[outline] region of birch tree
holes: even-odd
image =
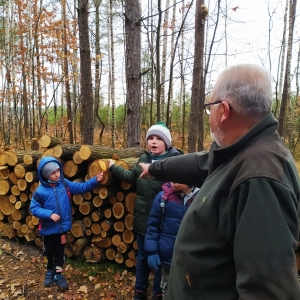
[[[288,36],[287,55],[285,71],[284,83],[282,96],[279,116],[278,121],[279,121],[278,132],[280,136],[283,136],[284,132],[284,122],[288,101],[290,94],[290,73],[291,63],[292,53],[293,39],[294,27],[296,15],[295,13],[296,11],[297,0],[290,0],[289,15],[289,32]]]

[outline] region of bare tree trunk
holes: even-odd
[[[112,79],[111,60],[111,51],[108,49],[111,49],[111,36],[110,32],[111,30],[111,26],[110,22],[111,22],[110,18],[108,16],[107,21],[108,32],[107,37],[107,44],[108,52],[107,50],[108,62],[108,88],[107,92],[108,94],[107,98],[108,102],[107,116],[108,122],[108,129],[111,129],[111,119],[110,115],[111,105],[111,89]],[[108,15],[110,15],[110,5],[108,2]],[[112,112],[113,115],[116,112]]]
[[[12,117],[11,105],[12,105],[11,72],[11,66],[10,62],[11,52],[11,42],[10,29],[12,23],[10,19],[11,2],[7,1],[5,5],[5,65],[6,75],[5,73],[6,79],[6,95],[5,95],[7,111],[6,112],[7,125],[3,127],[5,145],[9,145],[11,140]]]
[[[180,91],[178,103],[179,107],[179,125],[180,123],[178,130],[179,130],[179,134],[182,135],[182,143],[181,148],[183,149],[184,148],[185,138],[185,117],[184,119],[185,113],[185,92],[186,94],[185,87],[184,64],[184,60],[185,54],[184,47],[185,45],[184,40],[185,36],[184,31],[184,25],[183,28],[181,36],[181,43],[180,64]],[[183,0],[182,4],[183,8],[185,6],[185,2]],[[184,18],[182,13],[182,22]]]
[[[161,112],[162,120],[165,120],[165,90],[166,70],[166,64],[167,50],[167,46],[168,34],[167,36],[168,30],[168,20],[169,12],[170,0],[166,0],[164,17],[163,28],[163,43],[162,54],[161,73],[161,97],[160,95],[161,101],[160,99],[161,105]]]
[[[127,94],[126,98],[127,110],[127,147],[140,147],[141,121],[141,51],[141,45],[140,22],[141,16],[139,2],[138,0],[125,0],[125,21],[126,43],[125,55],[126,67],[126,74]]]
[[[175,57],[175,53],[178,42],[182,29],[184,23],[184,19],[181,27],[178,33],[178,35],[175,43],[175,35],[174,28],[176,20],[176,1],[173,1],[172,23],[171,28],[172,26],[171,46],[171,54],[170,69],[169,86],[167,102],[167,125],[170,129],[171,127],[172,122],[173,104],[173,71],[174,65],[173,65]]]
[[[203,71],[204,37],[204,24],[202,20],[201,9],[201,5],[204,5],[204,0],[197,0],[196,3],[195,26],[195,35],[194,56],[193,79],[192,88],[191,105],[189,121],[188,151],[188,152],[192,152],[196,151],[196,144],[199,139],[203,138],[203,132],[200,132],[199,123],[199,119],[204,117],[200,110],[200,103],[205,102],[202,98],[201,82],[203,79]]]
[[[78,91],[78,86],[77,81],[74,77],[76,76],[74,75],[78,73],[77,55],[78,52],[77,49],[76,47],[73,51],[73,61],[72,65],[73,75],[72,89],[73,89],[72,93],[73,99],[72,97],[73,103],[73,110],[72,112],[74,117],[73,120],[73,124],[74,140],[76,144],[77,142],[77,137],[76,133],[77,123],[77,117],[76,119],[78,104],[78,96],[79,92]],[[74,1],[74,18],[76,19],[77,10],[76,5],[76,1]],[[74,26],[73,30],[73,34],[75,37],[77,30],[77,26]]]
[[[65,95],[67,107],[67,120],[68,124],[67,125],[69,133],[69,143],[72,144],[74,140],[73,133],[72,119],[73,120],[72,114],[72,110],[70,92],[69,72],[68,67],[68,55],[67,36],[67,32],[66,27],[67,29],[66,18],[66,0],[62,0],[63,12],[63,34],[64,54],[64,73],[65,91]]]
[[[115,107],[116,107],[115,100],[115,78],[114,63],[115,65],[114,56],[114,41],[113,36],[114,38],[113,27],[114,29],[113,23],[113,19],[112,0],[110,0],[109,4],[109,8],[110,14],[109,12],[110,26],[110,37],[111,45],[110,49],[111,59],[111,81],[110,85],[111,89],[111,94],[112,112],[111,133],[111,147],[114,148],[115,146],[116,132],[116,128]]]
[[[105,126],[105,125],[100,116],[99,112],[101,104],[100,103],[100,86],[101,82],[102,66],[102,55],[100,47],[100,15],[99,8],[102,3],[102,0],[94,0],[94,4],[96,9],[96,15],[95,13],[96,19],[95,24],[96,28],[95,39],[95,48],[96,52],[95,65],[95,96],[94,94],[95,102],[95,115],[97,119],[101,125],[101,129],[99,135],[99,144],[102,145],[102,137],[104,132]]]
[[[175,55],[179,39],[180,36],[187,16],[191,7],[192,7],[193,1],[192,1],[188,7],[187,11],[186,11],[180,28],[177,34],[175,43],[172,47],[171,54],[170,71],[169,82],[169,86],[167,104],[167,120],[166,125],[170,127],[171,126],[171,122],[172,112],[170,114],[170,110],[172,107],[172,99],[173,95],[171,91],[172,91],[173,85],[173,81],[174,63]],[[172,22],[175,22],[174,18],[176,11],[175,12],[175,7],[176,3],[174,3],[172,19]],[[175,37],[172,37],[172,45],[173,45],[173,38]]]
[[[285,60],[286,40],[287,25],[288,7],[288,0],[286,0],[286,4],[284,16],[283,31],[283,35],[281,43],[281,49],[280,70],[278,70],[277,75],[278,77],[279,75],[279,84],[277,79],[275,90],[276,95],[275,104],[274,114],[277,118],[277,112],[279,105],[279,100],[281,100],[282,94],[282,89],[283,85],[282,84],[283,80],[284,68]],[[278,67],[279,69],[279,64]]]
[[[81,120],[80,124],[82,139],[82,143],[92,145],[93,143],[94,128],[93,127],[93,107],[92,84],[90,52],[89,32],[88,23],[88,0],[78,0],[78,16],[79,34],[80,56],[80,69],[81,75],[80,79],[81,87],[80,104],[81,102]]]
[[[161,88],[160,67],[160,31],[162,14],[161,7],[161,1],[159,0],[157,1],[158,15],[157,29],[156,36],[156,44],[155,48],[156,54],[156,68],[155,66],[156,72],[156,101],[157,103],[156,108],[157,112],[157,116],[156,120],[159,121],[161,120],[161,102],[160,104],[161,96]]]
[[[284,136],[284,127],[285,113],[287,108],[287,104],[289,99],[290,93],[290,70],[291,66],[292,48],[294,26],[296,15],[295,16],[297,0],[291,0],[290,3],[289,24],[289,33],[288,42],[287,55],[286,66],[284,82],[282,98],[279,117],[279,121],[278,132],[280,136]]]

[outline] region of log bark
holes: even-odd
[[[53,147],[53,152],[56,158],[57,157],[62,157],[66,158],[71,159],[73,158],[74,152],[79,151],[81,145],[77,144],[60,144]]]
[[[95,146],[87,145],[82,145],[79,151],[79,156],[84,160],[94,160],[98,159],[116,157],[116,155],[119,159],[131,157],[138,157],[142,155],[145,151],[144,149],[131,147],[132,148],[118,149],[101,146],[93,145]]]
[[[89,242],[90,240],[87,236],[83,236],[85,237],[80,238],[74,243],[73,247],[73,251],[75,255],[79,255],[81,251]]]
[[[91,216],[92,216],[92,220],[95,222],[97,222],[103,218],[104,218],[104,214],[103,210],[99,209],[99,210],[94,211]]]
[[[105,220],[101,222],[101,228],[106,231],[110,230],[113,226],[114,222],[113,220],[109,219],[105,219]]]

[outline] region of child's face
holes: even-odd
[[[60,170],[59,168],[57,169],[49,175],[48,181],[49,180],[53,182],[55,182],[59,180],[60,178]]]
[[[150,152],[154,155],[161,155],[165,153],[166,151],[165,143],[164,142],[160,137],[155,135],[151,135],[148,139],[147,141],[147,145]]]
[[[171,183],[172,185],[173,190],[178,191],[185,191],[188,187],[189,186],[185,184],[175,183],[173,182]]]

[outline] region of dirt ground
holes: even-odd
[[[68,291],[62,292],[55,286],[47,288],[43,286],[44,277],[46,269],[42,257],[42,252],[40,248],[34,245],[14,239],[8,239],[0,236],[0,300],[22,300],[26,299],[31,300],[54,299],[77,300],[109,300],[116,299],[125,300],[133,299],[133,290],[135,278],[134,271],[129,271],[122,267],[118,266],[115,268],[112,263],[103,263],[92,264],[82,263],[80,264],[67,260],[63,274],[68,282],[70,287]]]

